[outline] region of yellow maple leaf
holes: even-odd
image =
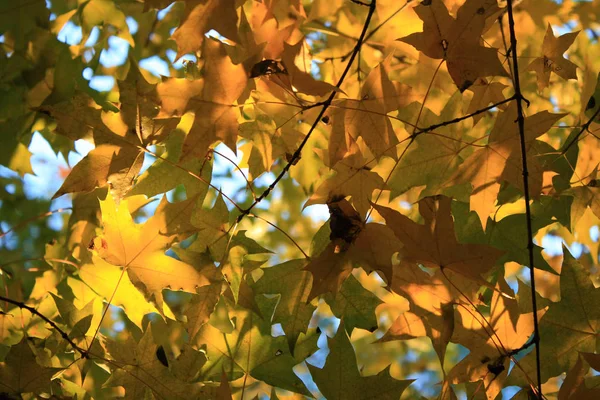
[[[528,66],[527,70],[534,71],[537,73],[537,79],[538,89],[541,91],[548,86],[552,71],[565,80],[572,79],[577,79],[576,72],[577,67],[574,63],[563,57],[563,55],[572,44],[579,32],[572,32],[559,36],[558,38],[554,36],[551,25],[549,23],[542,47],[542,56],[537,58]]]
[[[174,78],[166,79],[157,86],[157,91],[162,103],[161,112],[157,118],[180,116],[193,109],[195,115],[194,122],[184,142],[182,160],[197,157],[204,157],[210,145],[219,139],[235,152],[238,129],[239,110],[233,105],[244,91],[247,83],[248,77],[243,65],[235,65],[228,56],[224,45],[217,40],[209,39],[204,42],[202,53],[205,59],[203,71],[203,79],[191,81],[184,78]]]
[[[153,216],[143,225],[135,224],[127,206],[127,200],[122,200],[118,206],[109,193],[106,199],[100,202],[104,234],[93,239],[93,250],[105,261],[112,265],[121,267],[127,273],[130,280],[147,299],[154,299],[160,311],[163,304],[162,292],[165,288],[195,293],[197,288],[211,284],[210,280],[190,265],[164,254],[175,239],[185,237],[195,230],[189,221],[196,202],[196,198],[177,203],[170,203],[164,198]]]
[[[423,21],[423,32],[414,33],[399,40],[409,44],[429,57],[446,60],[448,71],[458,88],[462,92],[473,84],[477,78],[488,76],[506,76],[506,72],[500,62],[495,48],[481,46],[481,36],[485,29],[486,20],[490,17],[497,16],[500,10],[496,1],[476,0],[467,0],[457,12],[456,19],[450,15],[446,6],[441,0],[429,0],[423,2],[413,9]]]
[[[186,0],[184,16],[181,24],[177,30],[173,33],[172,38],[176,41],[178,48],[177,59],[186,54],[199,50],[204,40],[204,34],[212,29],[216,30],[221,34],[235,41],[239,41],[237,26],[237,17],[235,0]]]

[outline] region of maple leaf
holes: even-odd
[[[287,340],[283,337],[272,337],[271,332],[271,323],[262,319],[252,312],[236,307],[229,310],[231,317],[236,321],[235,328],[225,332],[214,326],[212,322],[204,325],[200,330],[194,341],[197,346],[205,348],[208,360],[201,370],[201,377],[209,379],[218,379],[221,375],[221,371],[225,371],[230,381],[245,375],[297,393],[309,394],[302,382],[292,371],[293,366],[300,362],[287,350]],[[316,346],[316,338],[305,340],[310,347]],[[299,357],[304,354],[296,349]]]
[[[423,22],[423,32],[414,33],[399,40],[409,44],[429,57],[446,61],[449,73],[457,87],[462,92],[472,85],[478,78],[489,76],[503,76],[507,75],[498,58],[497,49],[481,46],[481,38],[487,18],[497,14],[500,10],[496,1],[484,0],[467,0],[457,12],[456,18],[451,16],[442,0],[426,0],[413,9]]]
[[[502,279],[493,293],[490,305],[490,316],[486,317],[464,307],[457,307],[456,311],[460,316],[460,322],[455,325],[452,342],[459,343],[471,350],[469,354],[451,369],[447,377],[453,383],[458,382],[483,380],[486,393],[488,399],[495,399],[503,387],[504,381],[509,371],[510,359],[513,350],[518,350],[522,348],[534,332],[533,313],[520,313],[516,300],[505,295],[513,295],[512,291]],[[537,316],[542,317],[543,311]]]
[[[182,146],[185,139],[185,134],[180,130],[174,130],[168,137],[164,143],[166,151],[145,171],[137,177],[136,183],[126,195],[131,196],[143,194],[149,197],[166,192],[174,188],[180,184],[184,185],[188,197],[199,196],[199,198],[204,198],[208,190],[212,175],[212,169],[213,163],[209,157],[203,158],[192,158],[179,162],[182,151]],[[189,171],[201,171],[195,176],[190,174]]]
[[[157,92],[157,85],[149,83],[145,78],[136,63],[131,62],[130,69],[125,79],[118,82],[119,90],[120,112],[120,116],[124,124],[136,133],[140,142],[145,145],[151,144],[161,140],[177,126],[180,118],[156,118],[160,111],[160,105],[161,101]]]
[[[123,197],[132,184],[134,179],[142,167],[144,156],[136,147],[122,147],[110,144],[103,144],[94,149],[82,160],[74,167],[58,191],[54,194],[53,199],[68,193],[79,192],[88,192],[100,187],[110,184],[111,190],[117,198]]]
[[[458,273],[465,277],[485,285],[485,281],[482,276],[492,268],[502,252],[492,247],[476,244],[462,244],[457,241],[450,207],[451,199],[444,196],[427,197],[419,202],[419,211],[425,221],[424,225],[416,223],[407,217],[390,208],[376,205],[374,207],[385,219],[387,225],[394,233],[404,246],[401,252],[402,259],[408,262],[424,264],[424,266],[445,268]]]
[[[465,133],[470,127],[467,121],[466,127],[460,124],[454,124],[440,127],[432,132],[427,132],[417,135],[414,141],[405,141],[405,146],[411,147],[400,147],[400,151],[405,153],[391,173],[388,183],[392,199],[412,188],[420,186],[426,186],[419,196],[439,194],[447,180],[452,176],[461,161],[460,153],[464,148],[466,140]],[[455,116],[460,105],[461,94],[457,92],[447,103],[439,116],[428,109],[415,102],[399,110],[399,116],[403,119],[408,120],[415,114],[420,115],[420,123],[425,126],[430,126],[452,118]]]
[[[210,284],[210,281],[193,267],[164,254],[174,239],[186,237],[197,230],[188,222],[196,202],[195,198],[178,203],[169,203],[164,198],[154,216],[142,226],[135,225],[127,207],[127,200],[123,200],[117,207],[110,193],[105,200],[100,202],[103,226],[103,235],[94,239],[93,248],[101,258],[112,265],[121,267],[128,275],[134,285],[148,298],[154,298],[160,310],[163,304],[162,290],[167,288],[195,293],[197,288]]]
[[[321,294],[329,292],[337,293],[342,284],[352,271],[352,263],[346,251],[340,251],[339,245],[332,242],[316,257],[311,258],[310,263],[304,268],[311,273],[313,277],[311,289],[309,296],[309,301]]]
[[[186,329],[192,340],[203,325],[208,321],[216,306],[221,294],[223,283],[222,275],[215,266],[206,253],[200,253],[187,249],[175,248],[174,250],[178,257],[184,262],[194,266],[200,273],[208,278],[211,284],[198,288],[190,301],[185,308],[183,312],[187,318]]]
[[[331,242],[324,246],[318,257],[313,257],[304,269],[312,273],[313,279],[309,300],[320,294],[330,292],[334,294],[338,292],[342,284],[351,272],[355,264],[362,266],[367,271],[381,271],[388,282],[392,280],[392,255],[403,246],[389,228],[383,225],[374,223],[364,224],[359,214],[345,199],[328,203],[331,215],[330,224],[331,231],[330,238]]]
[[[180,58],[182,55],[200,50],[205,38],[204,34],[212,29],[216,30],[222,35],[234,41],[239,41],[237,25],[237,19],[236,4],[235,0],[186,0],[183,20],[178,29],[173,33],[172,38],[176,41],[178,48],[178,52],[176,58]]]
[[[74,304],[53,294],[51,294],[55,302],[60,315],[67,325],[71,328],[70,337],[72,339],[81,337],[85,337],[91,326],[93,309],[93,302],[89,302],[83,309],[77,309]]]
[[[375,310],[382,302],[378,297],[368,290],[351,274],[344,282],[339,291],[333,295],[329,294],[325,296],[326,301],[330,304],[333,314],[343,320],[349,331],[351,331],[356,327],[363,329],[371,330],[378,325]]]
[[[552,28],[550,24],[548,24],[542,47],[542,56],[535,59],[526,69],[531,70],[536,72],[538,89],[541,91],[549,85],[551,73],[555,73],[565,80],[573,79],[577,79],[576,70],[577,66],[572,62],[562,56],[571,45],[580,31],[564,34],[557,38],[554,36]]]
[[[411,384],[413,380],[396,380],[389,375],[389,367],[374,376],[361,376],[357,363],[354,350],[346,332],[344,322],[341,322],[334,338],[328,341],[330,352],[322,369],[309,365],[310,372],[320,390],[327,399],[394,399],[398,399],[404,390]]]
[[[590,278],[588,271],[564,248],[564,256],[560,278],[560,302],[551,303],[546,313],[539,323],[540,341],[540,348],[553,349],[549,352],[542,351],[541,356],[542,369],[541,374],[543,381],[567,371],[576,364],[578,356],[577,352],[592,352],[596,350],[600,319],[600,313],[595,305],[600,299],[600,289],[595,288]],[[507,383],[521,382],[525,379],[524,374],[529,374],[535,370],[535,362],[531,353],[520,361],[522,369],[511,374],[512,380]]]
[[[404,262],[394,267],[394,272],[391,289],[410,301],[410,310],[398,316],[384,336],[379,340],[383,342],[408,339],[424,336],[429,336],[443,366],[447,345],[453,332],[455,322],[454,315],[454,304],[479,303],[475,295],[481,286],[472,280],[464,279],[459,275],[450,270],[445,271],[437,270],[432,273],[427,272],[411,262]]]
[[[213,39],[204,40],[203,55],[206,59],[202,79],[193,81],[175,78],[166,79],[158,85],[157,90],[162,102],[162,108],[158,117],[162,118],[167,117],[180,116],[192,109],[195,115],[194,122],[184,142],[182,160],[192,157],[204,157],[210,145],[217,140],[221,140],[235,152],[238,127],[238,120],[239,112],[234,103],[245,89],[247,78],[247,73],[242,65],[235,65],[228,56],[222,43]]]
[[[250,172],[252,176],[257,176],[264,171],[270,171],[273,163],[274,159],[285,154],[284,152],[277,154],[273,145],[274,133],[277,129],[275,124],[271,118],[267,115],[259,115],[254,121],[242,123],[239,127],[239,132],[242,137],[252,140],[252,151],[256,151],[260,154],[261,160],[261,168],[254,168],[250,165]],[[244,154],[248,152],[243,150]]]
[[[594,186],[597,181],[597,169],[592,172],[588,185],[573,187],[563,192],[567,195],[572,196],[573,200],[571,207],[571,227],[575,227],[580,219],[584,214],[588,206],[596,216],[600,216],[600,198],[596,196],[600,195],[600,188]]]
[[[351,154],[335,164],[333,168],[336,174],[321,184],[305,204],[304,208],[314,204],[324,204],[328,203],[335,198],[343,198],[347,196],[351,196],[352,203],[361,216],[365,216],[370,206],[370,202],[373,191],[384,188],[384,181],[378,174],[370,170],[366,165],[366,159],[359,154]]]
[[[412,98],[411,89],[405,85],[390,82],[384,63],[377,66],[373,68],[362,85],[359,99],[346,99],[332,105],[332,110],[330,114],[332,121],[332,128],[329,140],[329,160],[332,165],[336,164],[360,137],[378,158],[384,155],[396,158],[396,152],[394,148],[398,141],[387,113],[409,103]]]
[[[450,180],[453,184],[468,182],[474,187],[471,196],[471,209],[477,212],[485,229],[488,217],[493,209],[501,184],[505,181],[522,190],[523,186],[521,154],[519,132],[517,121],[517,108],[513,101],[499,116],[491,132],[486,146],[477,150],[464,161]],[[526,118],[524,123],[529,179],[529,192],[535,199],[541,195],[543,167],[535,156],[536,139],[550,129],[564,114],[553,114],[546,111],[542,111]]]
[[[471,114],[492,104],[496,104],[506,99],[502,92],[509,86],[503,84],[500,82],[486,82],[488,81],[480,77],[468,90],[473,91],[473,97],[465,114]],[[484,117],[483,113],[472,116],[474,125]],[[505,103],[497,107],[503,110],[507,107]]]
[[[232,59],[236,64],[242,62],[248,66],[252,66],[251,71],[258,72],[254,67],[258,65],[272,65],[272,61],[281,59],[284,48],[295,32],[299,21],[291,24],[282,24],[275,16],[269,4],[263,3],[255,2],[251,4],[251,11],[248,13],[242,8],[239,30],[239,35],[240,39],[235,46],[231,46],[227,48]],[[254,77],[263,75],[259,73]]]
[[[289,87],[290,91],[295,90],[302,93],[315,96],[323,96],[336,89],[334,86],[328,83],[316,80],[310,73],[310,59],[307,59],[304,48],[305,44],[305,40],[300,40],[294,45],[290,45],[283,43],[284,49],[282,53],[282,62],[286,69],[286,71],[289,76]],[[296,58],[300,58],[305,67],[302,71],[296,64]],[[308,72],[306,66],[308,63]]]
[[[201,383],[189,383],[180,381],[164,364],[165,360],[158,356],[158,347],[154,341],[150,324],[138,344],[129,336],[126,342],[115,342],[104,338],[104,345],[112,358],[112,362],[117,366],[108,380],[104,383],[104,387],[122,386],[125,390],[125,399],[134,399],[145,398],[148,394],[161,398],[186,399],[191,396],[195,398],[208,398],[215,393],[216,387],[207,386]]]
[[[202,252],[208,249],[215,260],[221,260],[225,253],[229,236],[227,228],[229,217],[229,212],[222,196],[218,196],[213,207],[210,211],[198,208],[193,211],[190,222],[199,229],[199,234],[190,247],[191,250]]]
[[[300,334],[306,332],[316,306],[309,303],[310,283],[310,273],[302,270],[307,261],[303,260],[293,260],[285,263],[268,268],[261,269],[264,273],[263,277],[252,286],[256,294],[279,294],[279,301],[273,315],[273,322],[280,323],[285,333],[290,351],[293,353],[297,341]]]
[[[584,360],[597,371],[600,366],[598,363],[598,355],[590,353],[580,353],[576,363],[567,373],[563,383],[560,388],[558,395],[558,400],[573,400],[580,399],[585,400],[589,399],[591,400],[600,396],[600,389],[596,388],[588,388],[585,383],[585,375],[587,374],[588,370],[587,366],[584,367]]]
[[[88,192],[98,187],[102,187],[109,183],[112,193],[118,198],[122,198],[132,185],[134,179],[139,172],[143,162],[143,151],[138,147],[144,144],[135,134],[135,128],[131,130],[122,119],[118,109],[111,111],[103,111],[86,95],[79,95],[68,101],[51,106],[43,106],[38,109],[42,112],[48,114],[56,120],[56,132],[73,140],[82,139],[93,139],[96,147],[89,153],[74,167],[61,187],[54,196],[55,198],[67,193],[82,192]]]
[[[496,248],[505,252],[504,256],[499,261],[502,263],[508,261],[514,261],[527,266],[529,262],[529,249],[526,243],[527,227],[527,221],[524,214],[514,214],[505,217],[498,221],[490,221],[486,230],[487,236],[487,243]],[[534,244],[532,248],[534,264],[535,268],[556,274],[554,270],[548,263],[542,255],[543,248]],[[536,232],[553,223],[554,219],[549,216],[534,212],[532,214],[531,223],[532,231]],[[535,207],[532,207],[536,212]]]
[[[596,399],[597,343],[597,264],[598,164],[599,46],[594,46],[599,0],[580,5],[550,0],[526,0],[505,5],[495,0],[343,1],[148,0],[6,1],[0,7],[0,164],[16,172],[0,171],[0,298],[0,397],[187,399],[276,398],[295,399],[320,393],[329,399],[422,397],[492,399],[509,386],[519,385],[515,398]],[[67,175],[60,165],[57,177],[67,178],[55,195],[74,193],[72,207],[43,199],[45,184],[61,186],[47,177],[59,159],[81,149],[83,139],[95,147]],[[342,320],[323,370],[308,365],[325,333],[331,336],[333,316]],[[579,264],[567,255],[561,272],[560,256],[552,256],[551,238],[586,246]],[[521,281],[516,296],[506,283],[520,277],[533,257],[537,293]],[[392,362],[393,377],[427,371],[409,393],[383,369]],[[571,19],[589,34],[554,36],[553,27]],[[517,100],[527,98],[524,151],[521,155]],[[316,231],[315,209],[311,204],[327,204],[330,219]],[[540,315],[540,344],[533,342],[531,324],[534,298]],[[523,179],[530,180],[531,212],[523,215]],[[552,72],[562,74],[547,97],[530,93],[549,84]],[[214,147],[222,143],[243,157],[240,162]],[[180,203],[150,202],[170,191]],[[285,262],[298,249],[311,257]],[[89,351],[86,359],[72,349],[69,341]],[[503,76],[521,71],[520,86]],[[552,108],[570,112],[563,124]],[[305,387],[303,380],[311,371],[316,386]],[[574,84],[576,65],[582,65],[581,83]],[[539,349],[542,360],[539,383],[535,354]],[[68,366],[52,374],[41,366]],[[357,339],[354,352],[348,331]],[[526,227],[537,239],[530,244]],[[23,335],[36,338],[17,344]],[[530,167],[524,175],[523,156]]]
[[[112,265],[99,257],[94,256],[88,259],[84,258],[83,263],[79,270],[79,275],[81,280],[103,299],[110,300],[113,305],[121,307],[125,310],[129,319],[136,325],[141,328],[143,326],[142,321],[145,315],[152,313],[162,314],[174,319],[175,317],[170,309],[166,306],[159,308],[146,300],[146,296],[136,288],[127,274],[123,274],[123,271],[117,266]]]
[[[53,376],[63,369],[61,368],[51,368],[42,366],[37,363],[35,354],[31,349],[28,338],[24,337],[19,343],[11,347],[3,362],[0,363],[0,395],[19,395],[27,393],[37,393],[48,390]]]

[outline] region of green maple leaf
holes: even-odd
[[[125,390],[125,399],[139,399],[149,395],[159,398],[180,399],[196,398],[201,399],[208,399],[213,397],[217,387],[205,385],[201,383],[190,383],[180,379],[164,365],[169,361],[160,356],[159,348],[155,343],[152,333],[151,325],[149,325],[143,336],[137,344],[130,336],[126,342],[116,342],[106,339],[105,345],[112,359],[112,365],[116,366],[109,379],[105,382],[104,387],[122,386]],[[196,366],[198,362],[196,358],[204,355],[188,347],[181,355],[186,360],[179,360],[183,364]],[[175,367],[177,371],[183,367]]]
[[[168,136],[164,143],[165,151],[147,170],[137,177],[136,182],[132,189],[128,193],[129,196],[143,194],[149,197],[169,191],[179,185],[185,186],[187,196],[192,197],[198,194],[203,199],[208,190],[212,175],[213,162],[209,159],[203,158],[193,158],[179,162],[181,156],[183,143],[185,139],[185,133],[179,129],[175,129]],[[195,176],[191,175],[189,171],[194,172]]]
[[[208,360],[202,369],[201,374],[202,379],[219,379],[222,371],[226,372],[229,380],[234,380],[244,375],[248,375],[272,385],[291,391],[308,395],[309,393],[292,369],[295,365],[300,363],[303,359],[293,357],[288,348],[287,340],[283,336],[275,337],[271,336],[271,324],[250,311],[237,307],[230,310],[230,318],[235,321],[235,329],[227,333],[222,331],[210,323],[203,325],[194,340],[194,344],[201,348],[205,348]],[[305,340],[303,346],[315,347],[317,337],[313,335],[312,339]],[[304,351],[296,351],[300,354],[307,356]],[[273,304],[268,307],[272,310]]]
[[[189,248],[192,250],[202,252],[209,250],[214,259],[220,261],[223,257],[226,250],[229,237],[227,226],[229,222],[229,212],[222,196],[218,196],[211,210],[197,208],[193,213],[190,221],[198,228],[199,233],[196,239]]]
[[[571,255],[567,249],[563,247],[564,257],[560,278],[560,301],[551,304],[539,324],[541,357],[542,368],[541,373],[543,381],[567,371],[577,363],[578,352],[594,352],[597,348],[600,329],[600,311],[597,305],[600,301],[600,289],[594,287],[588,271]],[[521,383],[525,380],[524,373],[535,374],[535,367],[534,354],[530,353],[520,363],[524,370],[515,370],[508,384],[516,382]]]
[[[72,339],[79,337],[84,337],[88,331],[91,325],[93,314],[93,301],[91,301],[81,310],[76,308],[74,304],[53,294],[51,294],[56,304],[58,310],[62,318],[71,329],[69,337]]]
[[[352,400],[367,399],[398,400],[405,389],[411,384],[413,380],[396,380],[389,375],[389,367],[375,376],[361,376],[358,367],[354,350],[346,332],[343,321],[339,326],[336,336],[328,342],[330,352],[322,369],[309,365],[310,372],[319,389],[327,399],[339,399]]]
[[[420,134],[412,141],[404,142],[411,148],[399,150],[406,152],[392,172],[388,184],[391,190],[391,196],[395,197],[414,187],[425,186],[420,196],[434,195],[440,193],[445,183],[452,175],[462,160],[459,154],[467,141],[466,132],[473,126],[467,121],[460,124],[454,124],[438,128],[433,131]],[[447,103],[439,117],[427,108],[423,108],[419,121],[420,126],[427,127],[454,118],[457,114],[461,97],[457,92]],[[420,104],[416,102],[399,110],[399,116],[405,120],[411,120],[415,114],[419,116]]]
[[[368,290],[364,288],[360,282],[351,273],[334,296],[330,295],[325,296],[326,301],[330,304],[332,312],[339,318],[343,319],[345,324],[351,332],[356,327],[369,330],[372,330],[378,326],[375,310],[379,305],[383,303],[378,297]]]
[[[489,221],[486,232],[489,244],[498,249],[505,251],[505,254],[501,257],[500,261],[504,262],[509,261],[514,261],[524,265],[529,264],[529,256],[527,244],[527,221],[525,215],[521,214],[514,214],[506,217],[499,221]],[[554,270],[542,256],[542,247],[538,246],[534,244],[532,251],[534,255],[534,267],[555,274]],[[549,225],[554,221],[547,216],[540,216],[532,215],[532,228],[534,233],[543,227]]]
[[[279,299],[273,317],[273,323],[280,323],[286,335],[289,348],[293,353],[299,335],[306,332],[316,306],[308,303],[311,285],[311,277],[309,272],[303,270],[307,260],[293,260],[282,264],[263,269],[264,275],[252,286],[256,294],[279,294]]]
[[[39,365],[26,337],[24,337],[19,343],[11,347],[4,361],[0,363],[0,397],[6,394],[13,395],[19,395],[27,393],[39,393],[50,389],[49,388],[52,376],[62,370],[62,368],[50,368]]]
[[[195,252],[188,249],[174,248],[175,252],[180,259],[188,264],[192,265],[199,271],[208,278],[211,284],[198,288],[192,298],[183,311],[187,319],[185,327],[192,340],[202,326],[207,323],[216,306],[221,294],[223,283],[222,275],[211,260],[208,254]]]

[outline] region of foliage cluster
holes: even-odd
[[[0,5],[0,181],[0,397],[71,399],[233,399],[272,398],[383,399],[416,398],[467,399],[525,398],[600,399],[598,234],[600,199],[598,184],[600,111],[600,1],[550,0],[183,0],[1,0]],[[29,152],[34,137],[42,137],[59,157],[75,156],[75,147],[88,142],[92,150],[52,179],[62,182],[52,198],[29,194],[27,184],[45,168]],[[118,44],[128,55],[115,64],[106,60]],[[113,87],[98,88],[97,79],[113,77]],[[314,217],[324,208],[329,214],[327,222]]]

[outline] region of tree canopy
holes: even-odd
[[[599,267],[600,185],[600,1],[535,0],[0,0],[0,398],[15,399],[418,399],[600,399],[600,271]]]

